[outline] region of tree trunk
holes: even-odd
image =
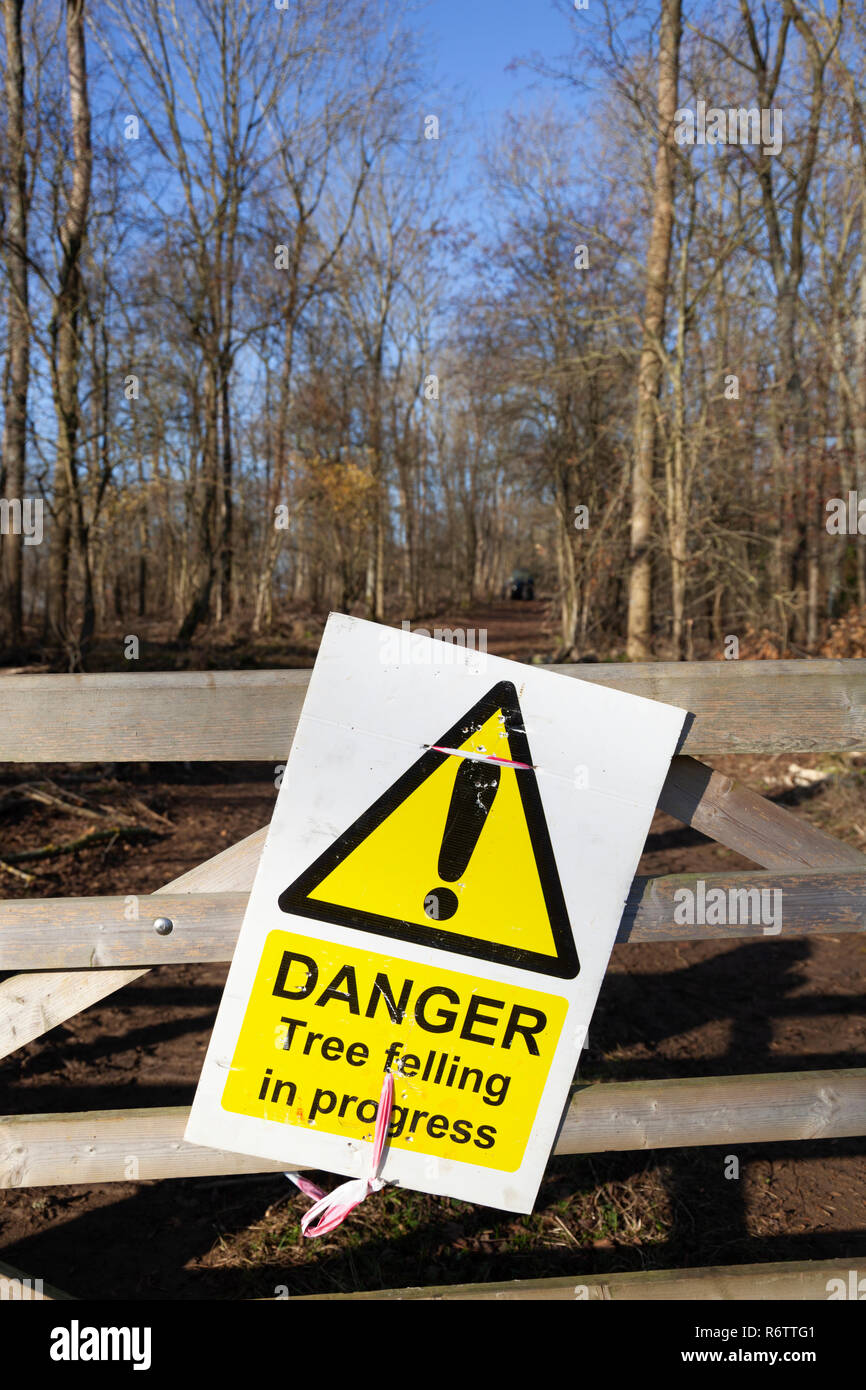
[[[59,232],[61,264],[50,329],[52,349],[52,376],[57,429],[55,476],[55,542],[52,569],[52,635],[63,645],[71,670],[82,670],[95,625],[92,578],[85,518],[78,473],[79,402],[78,397],[80,355],[79,318],[86,296],[79,262],[87,225],[92,169],[92,152],[87,84],[84,26],[84,0],[66,0],[66,35],[73,141],[73,170],[69,201]],[[70,532],[81,564],[84,589],[80,628],[76,635],[69,627],[67,612]]]
[[[233,544],[233,463],[231,433],[231,411],[228,367],[222,364],[220,392],[221,440],[221,521],[220,580],[221,614],[230,615],[233,610],[233,577],[234,567]]]
[[[2,453],[6,476],[5,495],[23,505],[25,481],[28,382],[29,378],[29,321],[27,256],[28,244],[28,205],[26,143],[24,128],[24,62],[21,35],[22,0],[4,0],[6,43],[6,89],[8,161],[8,212],[5,243],[9,291],[7,309],[8,389],[5,394],[5,405]],[[22,535],[13,532],[3,538],[3,603],[0,608],[6,619],[6,638],[11,648],[19,646],[22,636]]]
[[[675,170],[673,132],[677,102],[681,24],[681,0],[662,0],[658,92],[658,146],[655,168],[652,223],[647,261],[646,297],[638,381],[638,405],[635,432],[635,456],[633,472],[627,654],[631,660],[647,660],[651,653],[652,613],[650,540],[653,522],[652,495],[656,430],[655,413],[662,382],[663,366],[660,350],[663,332],[672,236]]]
[[[217,497],[218,439],[218,387],[214,369],[211,365],[206,372],[204,405],[205,427],[203,457],[199,472],[200,494],[197,500],[198,521],[196,547],[193,563],[192,597],[177,635],[178,644],[187,646],[198,628],[209,616],[211,595],[216,572],[216,562],[213,531],[214,516]]]
[[[861,251],[857,309],[854,326],[855,351],[854,378],[855,404],[853,415],[853,430],[856,488],[860,499],[866,498],[866,248],[866,160],[860,165]],[[866,606],[866,547],[859,543],[855,546],[857,570],[858,602],[861,607]]]
[[[384,605],[386,505],[384,470],[382,400],[383,345],[381,334],[372,367],[373,376],[370,418],[370,435],[374,486],[373,491],[373,526],[371,538],[371,547],[368,557],[368,573],[366,587],[366,602],[370,619],[381,623],[384,617]]]
[[[575,659],[576,653],[577,630],[579,611],[579,587],[573,543],[573,513],[569,501],[569,484],[568,469],[567,465],[559,471],[557,479],[557,495],[555,503],[556,519],[556,550],[558,578],[561,647],[557,658],[564,661]]]

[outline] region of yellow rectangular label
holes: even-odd
[[[277,930],[267,936],[222,1098],[222,1106],[231,1112],[357,1140],[372,1141],[382,1079],[388,1067],[395,1073],[394,1106],[388,1132],[391,1147],[512,1172],[520,1166],[569,1004],[565,998],[427,965]]]

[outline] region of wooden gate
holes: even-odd
[[[746,752],[770,754],[866,751],[866,660],[578,665],[553,667],[554,671],[689,709],[692,717],[658,802],[663,811],[762,866],[763,871],[635,879],[616,940],[623,942],[762,937],[761,925],[709,926],[676,924],[674,893],[702,879],[709,889],[782,889],[784,906],[783,937],[862,932],[866,921],[866,856],[701,763],[701,756]],[[139,901],[138,920],[129,921],[129,896],[0,901],[0,972],[13,972],[0,979],[0,1058],[9,1054],[157,965],[230,960],[266,832],[264,828]],[[0,678],[0,763],[230,760],[285,762],[310,672],[289,671],[13,677]],[[676,1080],[577,1084],[555,1146],[558,1154],[849,1137],[866,1134],[866,1068]],[[285,1165],[186,1144],[184,1107],[0,1117],[0,1187],[128,1182],[127,1155],[137,1155],[139,1180],[285,1170]],[[591,1298],[826,1297],[826,1279],[848,1270],[850,1260],[586,1278],[581,1282]],[[372,1293],[361,1297],[574,1297],[574,1280],[538,1280],[508,1285]],[[154,930],[155,918],[170,917],[174,928],[165,936]]]

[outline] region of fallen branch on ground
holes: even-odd
[[[35,882],[37,876],[26,872],[1,859],[0,860],[0,870],[21,879],[29,884]]]
[[[135,825],[135,820],[128,810],[99,803],[90,802],[78,794],[47,779],[37,782],[26,782],[15,785],[0,797],[0,813],[13,810],[31,801],[53,808],[65,814],[82,816],[93,820],[110,821],[130,826]],[[140,816],[172,829],[174,825],[168,818],[154,811],[140,799],[126,792],[126,800]],[[125,791],[120,784],[116,783],[117,790]]]
[[[95,830],[75,840],[60,844],[50,844],[37,849],[20,851],[5,855],[6,860],[10,865],[21,862],[50,858],[71,852],[113,839],[127,841],[166,838],[159,832],[150,828],[130,826],[116,826],[105,830]]]

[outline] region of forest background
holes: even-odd
[[[203,641],[218,642],[226,663],[291,660],[334,608],[397,624],[477,615],[506,594],[515,569],[533,574],[539,649],[558,659],[863,654],[866,568],[858,527],[866,507],[866,16],[857,4],[558,0],[535,27],[524,5],[513,35],[520,98],[481,129],[471,91],[432,85],[427,24],[445,6],[459,35],[460,7],[381,0],[332,0],[2,0],[5,48],[0,124],[2,273],[2,460],[0,464],[0,658],[14,669],[190,664]]]

